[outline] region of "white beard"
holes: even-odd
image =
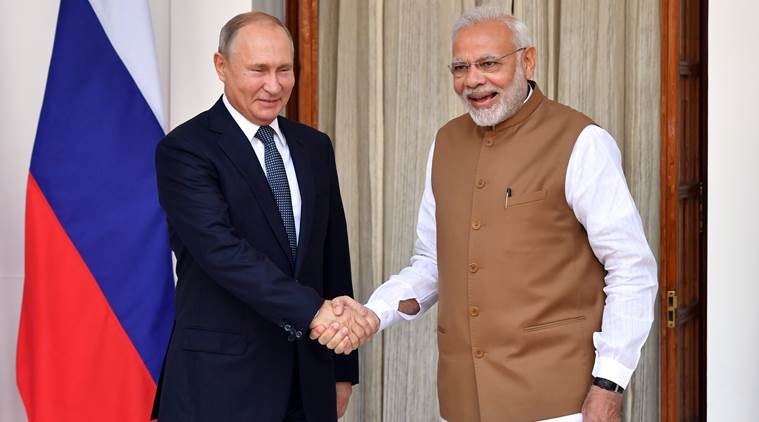
[[[489,84],[475,89],[465,88],[460,96],[467,111],[477,126],[494,126],[514,115],[522,106],[527,93],[526,82],[520,60],[517,64],[510,86],[505,89],[498,88]],[[497,93],[501,100],[487,109],[480,109],[473,107],[467,99],[470,94]]]

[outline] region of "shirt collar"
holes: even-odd
[[[527,102],[530,98],[533,92],[532,83],[531,85],[528,81],[528,93],[523,103],[523,104]]]
[[[260,142],[255,136],[260,126],[250,121],[246,118],[238,111],[231,104],[225,95],[222,95],[223,102],[229,112],[234,120],[243,132],[247,139],[251,142],[257,141]],[[277,118],[272,121],[269,125],[276,133],[275,142],[279,143],[283,146],[286,145],[285,138],[280,129]]]

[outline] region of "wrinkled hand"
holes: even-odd
[[[315,318],[311,325],[311,339],[318,339],[319,343],[325,345],[336,353],[348,354],[364,343],[379,330],[380,320],[373,312],[348,296],[340,296],[331,301],[331,313],[336,319],[337,323],[322,324]]]
[[[336,382],[336,391],[337,413],[338,419],[344,415],[347,408],[352,391],[352,386],[351,382]]]
[[[606,390],[595,386],[591,386],[582,407],[583,422],[621,422],[621,414],[622,394]]]

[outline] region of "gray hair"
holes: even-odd
[[[287,35],[294,52],[294,45],[292,35],[285,25],[277,18],[268,14],[261,12],[245,12],[237,15],[230,19],[221,29],[219,39],[218,52],[227,57],[232,42],[237,32],[242,28],[248,25],[257,23],[262,24],[266,24],[282,28]]]
[[[526,25],[520,20],[509,13],[499,8],[491,6],[479,6],[463,14],[454,22],[451,34],[452,41],[461,29],[483,22],[494,21],[501,22],[512,32],[516,48],[525,48],[533,46],[532,38]]]

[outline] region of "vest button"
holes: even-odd
[[[468,269],[470,273],[475,273],[477,272],[479,268],[478,264],[474,263],[470,263],[472,264],[469,264]]]
[[[474,349],[474,356],[479,359],[483,358],[485,354],[481,349]]]
[[[479,308],[476,306],[472,306],[470,309],[470,314],[472,317],[476,317],[479,316],[480,312]]]
[[[472,221],[471,228],[474,230],[479,230],[481,227],[481,223],[480,221],[475,219],[475,220]]]
[[[485,144],[488,147],[492,147],[494,143],[493,139],[486,139]]]
[[[481,189],[485,187],[486,183],[484,179],[480,178],[478,178],[475,185],[478,189]]]

